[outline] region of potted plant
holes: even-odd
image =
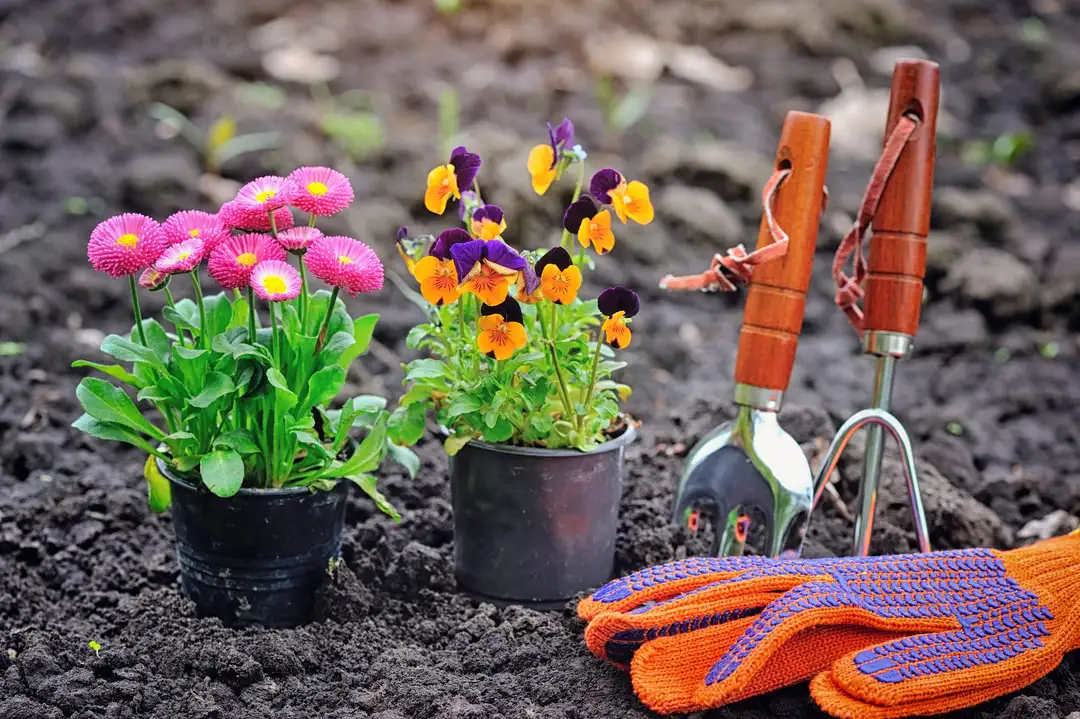
[[[215,214],[182,210],[160,223],[143,215],[128,213],[102,221],[91,233],[87,254],[94,268],[129,281],[135,324],[128,336],[106,336],[100,348],[122,364],[74,363],[100,371],[135,391],[135,399],[114,383],[95,377],[83,378],[76,391],[85,412],[73,425],[93,437],[129,443],[147,452],[144,472],[152,511],[163,512],[171,506],[182,586],[199,611],[236,625],[292,626],[311,618],[315,590],[339,555],[348,487],[355,483],[384,512],[396,518],[397,513],[376,487],[376,471],[388,453],[414,473],[419,463],[412,451],[389,441],[386,399],[372,396],[352,397],[335,410],[330,408],[345,383],[347,368],[367,349],[378,315],[351,318],[340,295],[375,291],[383,287],[384,269],[374,252],[356,239],[324,235],[315,227],[318,217],[336,214],[351,203],[354,191],[343,174],[327,168],[300,168],[287,177],[262,177],[248,184]],[[165,294],[164,323],[141,316],[139,288]],[[205,297],[199,275],[203,261],[223,292]],[[174,299],[171,284],[190,281],[193,298]],[[331,290],[310,291],[307,272],[331,286]],[[310,222],[296,227],[292,207],[307,213]],[[361,442],[351,439],[354,428],[366,433]]]
[[[608,254],[615,244],[611,217],[647,224],[654,217],[647,187],[607,168],[595,173],[584,195],[586,152],[573,142],[573,125],[567,119],[557,128],[549,127],[549,142],[535,147],[527,160],[534,190],[542,196],[556,180],[574,167],[578,176],[572,204],[564,210],[562,240],[557,247],[529,252],[512,248],[505,240],[510,225],[501,208],[484,202],[477,176],[482,160],[462,146],[428,175],[425,206],[441,216],[450,199],[458,200],[463,227],[448,228],[435,236],[410,237],[404,227],[399,233],[398,248],[420,290],[403,287],[428,317],[408,333],[408,345],[428,354],[405,365],[407,389],[390,419],[390,436],[405,444],[420,439],[429,413],[446,433],[454,516],[456,574],[460,586],[473,595],[496,601],[558,606],[580,591],[606,582],[612,572],[625,447],[635,438],[635,425],[619,408],[631,389],[611,378],[623,365],[615,353],[631,343],[630,321],[639,311],[638,295],[626,287],[612,287],[590,301],[579,296],[584,271],[593,267],[593,257]]]

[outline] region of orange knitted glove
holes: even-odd
[[[581,615],[594,617],[586,634],[594,651],[605,636],[603,655],[619,651],[631,631],[644,634],[629,655],[634,686],[645,705],[662,712],[688,712],[711,708],[807,678],[812,671],[823,671],[811,687],[821,707],[838,717],[896,717],[945,711],[978,703],[1024,686],[1053,669],[1064,652],[1080,645],[1080,605],[1063,593],[1075,578],[1072,568],[1080,558],[1080,537],[1075,534],[1006,553],[981,549],[913,555],[819,560],[698,560],[711,566],[690,578],[693,565],[653,569],[608,585],[579,607]],[[662,597],[662,584],[676,585],[686,593],[622,612],[598,613],[597,604],[625,609],[636,592]],[[730,608],[741,599],[744,609],[735,620],[704,613],[687,620],[688,605]],[[760,602],[767,593],[776,597],[755,617],[745,617],[747,601]],[[727,576],[694,591],[686,587],[710,572]],[[663,624],[660,617],[683,607],[680,622]],[[643,618],[657,611],[650,628]]]

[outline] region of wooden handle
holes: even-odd
[[[906,112],[917,118],[918,124],[903,150],[899,160],[883,191],[880,204],[873,222],[868,254],[864,301],[864,331],[885,331],[914,336],[918,328],[922,301],[934,171],[940,79],[939,65],[923,60],[900,60],[895,67],[886,127],[886,139]]]
[[[824,197],[824,183],[827,170],[830,122],[820,115],[793,111],[786,116],[776,155],[776,169],[789,169],[790,173],[776,191],[772,212],[778,224],[789,235],[789,245],[785,256],[764,263],[754,268],[746,302],[735,371],[735,382],[780,391],[787,390],[801,330]],[[758,250],[773,242],[766,218],[762,218],[757,246]]]

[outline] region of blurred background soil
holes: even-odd
[[[539,199],[530,187],[524,158],[547,135],[543,123],[571,117],[593,167],[612,166],[649,183],[658,215],[653,225],[618,229],[616,250],[599,264],[585,291],[620,282],[638,290],[644,303],[622,377],[635,388],[627,408],[644,422],[622,501],[617,573],[703,551],[705,543],[666,522],[682,455],[729,410],[742,295],[666,294],[656,288],[660,276],[701,271],[715,252],[756,241],[760,194],[787,110],[821,111],[833,120],[829,191],[798,362],[781,420],[815,463],[840,422],[869,402],[873,368],[832,299],[831,256],[851,222],[880,146],[892,63],[900,57],[925,57],[941,63],[943,87],[926,299],[915,356],[900,365],[894,407],[915,442],[935,548],[1017,545],[1077,527],[1080,510],[1080,238],[1080,3],[1073,0],[663,0],[464,0],[327,2],[295,0],[0,0],[0,639],[0,719],[493,718],[648,717],[625,677],[587,654],[572,605],[553,615],[477,604],[454,592],[449,495],[441,446],[430,437],[419,449],[424,467],[416,481],[388,471],[383,488],[405,517],[395,525],[358,498],[351,501],[343,567],[323,596],[323,621],[292,631],[233,631],[196,617],[179,592],[169,517],[147,511],[138,453],[75,433],[77,357],[97,359],[101,337],[131,327],[125,284],[93,272],[84,258],[87,233],[103,217],[127,210],[163,217],[181,208],[215,209],[246,180],[308,164],[332,164],[353,179],[358,202],[322,229],[363,239],[400,274],[393,246],[397,226],[432,232],[447,226],[422,208],[422,180],[453,138],[482,154],[484,196],[506,210],[511,244],[532,249],[554,243],[572,180]],[[374,345],[350,380],[357,392],[400,393],[407,329],[422,317],[390,282],[382,292],[349,300],[353,310],[382,313]],[[1024,691],[961,714],[970,717],[1067,717],[1080,710],[1075,658]],[[836,490],[811,525],[808,553],[844,552],[849,545],[862,443],[858,438],[841,464]],[[916,549],[897,463],[889,454],[873,548],[877,553]],[[804,686],[715,711],[718,717],[818,717]],[[207,145],[206,136],[229,117],[251,151],[232,157]]]

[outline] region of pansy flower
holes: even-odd
[[[303,254],[313,241],[324,235],[321,231],[313,227],[304,225],[292,228],[278,234],[276,240],[284,249],[295,254]]]
[[[506,298],[501,302],[492,306],[486,303],[481,306],[478,328],[477,347],[487,356],[500,361],[510,358],[516,350],[526,346],[527,336],[520,307],[516,301],[510,298]]]
[[[627,347],[630,343],[632,338],[631,332],[627,325],[626,321],[636,315],[640,308],[640,301],[638,296],[634,291],[622,286],[616,286],[605,290],[598,296],[598,309],[606,318],[602,325],[602,330],[605,334],[606,341],[614,348],[619,349]]]
[[[330,285],[343,289],[354,297],[356,293],[377,291],[382,288],[384,280],[384,268],[374,251],[364,243],[351,238],[340,236],[325,236],[315,240],[309,247],[303,261],[315,276]]]
[[[270,232],[273,228],[280,232],[290,229],[295,226],[295,219],[290,209],[285,207],[273,211],[273,227],[268,212],[250,210],[233,199],[225,204],[219,210],[219,216],[227,226],[236,229],[259,232]]]
[[[471,220],[472,235],[477,238],[488,241],[496,239],[505,231],[507,227],[502,209],[495,205],[485,205],[476,209],[473,213]]]
[[[176,245],[192,239],[201,240],[207,252],[212,251],[219,244],[231,236],[230,228],[218,215],[194,210],[188,210],[175,213],[167,218],[162,224],[162,231],[166,242],[170,245]]]
[[[524,269],[526,263],[524,258],[500,240],[471,240],[467,242],[456,242],[448,247],[455,266],[461,289],[476,295],[486,304],[494,306],[499,304],[507,298],[510,281]],[[440,238],[447,233],[441,233]],[[440,244],[437,238],[436,245]]]
[[[256,295],[265,301],[278,302],[294,299],[299,295],[302,287],[301,279],[297,270],[285,261],[281,260],[267,260],[261,262],[254,267],[250,279],[250,285]]]
[[[527,260],[525,265],[519,273],[516,280],[517,290],[516,299],[520,302],[532,305],[539,303],[544,297],[541,287],[540,278],[531,264]]]
[[[152,265],[165,249],[166,243],[159,224],[149,216],[133,213],[126,213],[108,219],[97,225],[91,234],[88,246],[88,258],[95,270],[104,272],[115,278],[132,275]]]
[[[574,265],[569,253],[561,247],[556,247],[545,254],[536,264],[535,271],[539,276],[541,289],[544,297],[557,304],[570,304],[575,300],[582,283],[582,275],[580,269]]]
[[[339,171],[327,167],[314,166],[299,168],[291,173],[287,179],[292,182],[296,189],[296,193],[290,204],[311,215],[322,216],[334,215],[348,207],[354,199],[354,191],[348,178]]]
[[[287,256],[283,248],[267,235],[251,233],[232,237],[222,243],[209,254],[208,269],[210,274],[225,290],[245,288],[249,285],[251,274],[256,265],[267,260],[286,260]]]
[[[466,231],[458,227],[442,232],[434,241],[427,255],[414,263],[411,272],[420,285],[421,293],[428,302],[438,306],[452,304],[458,300],[460,293],[457,270],[450,254],[450,248],[457,244],[473,241]],[[404,256],[408,256],[401,250]]]
[[[615,238],[611,228],[611,215],[609,210],[601,208],[593,198],[586,194],[569,206],[564,215],[563,226],[569,232],[576,234],[581,245],[585,247],[592,247],[598,254],[602,255],[613,250]]]
[[[152,267],[145,269],[138,280],[138,284],[145,289],[152,291],[157,291],[163,289],[168,283],[170,276],[159,271]]]
[[[568,118],[564,118],[557,128],[553,128],[548,122],[549,144],[538,145],[532,149],[529,155],[527,164],[528,170],[531,176],[533,189],[539,195],[544,195],[551,185],[559,177],[560,165],[566,149],[571,147],[574,137],[574,126]]]
[[[648,224],[654,219],[654,210],[650,199],[648,186],[638,180],[627,182],[620,173],[612,169],[602,169],[593,174],[590,183],[590,194],[605,204],[611,205],[621,222],[625,224],[628,218],[642,225]]]
[[[450,198],[461,199],[461,193],[472,186],[481,164],[481,158],[476,153],[469,153],[463,145],[452,150],[448,163],[437,167],[430,172],[427,179],[427,188],[425,194],[425,208],[436,214],[442,215]]]
[[[205,255],[206,249],[205,245],[201,239],[195,237],[167,247],[153,266],[159,271],[166,274],[177,274],[191,271],[197,267]]]

